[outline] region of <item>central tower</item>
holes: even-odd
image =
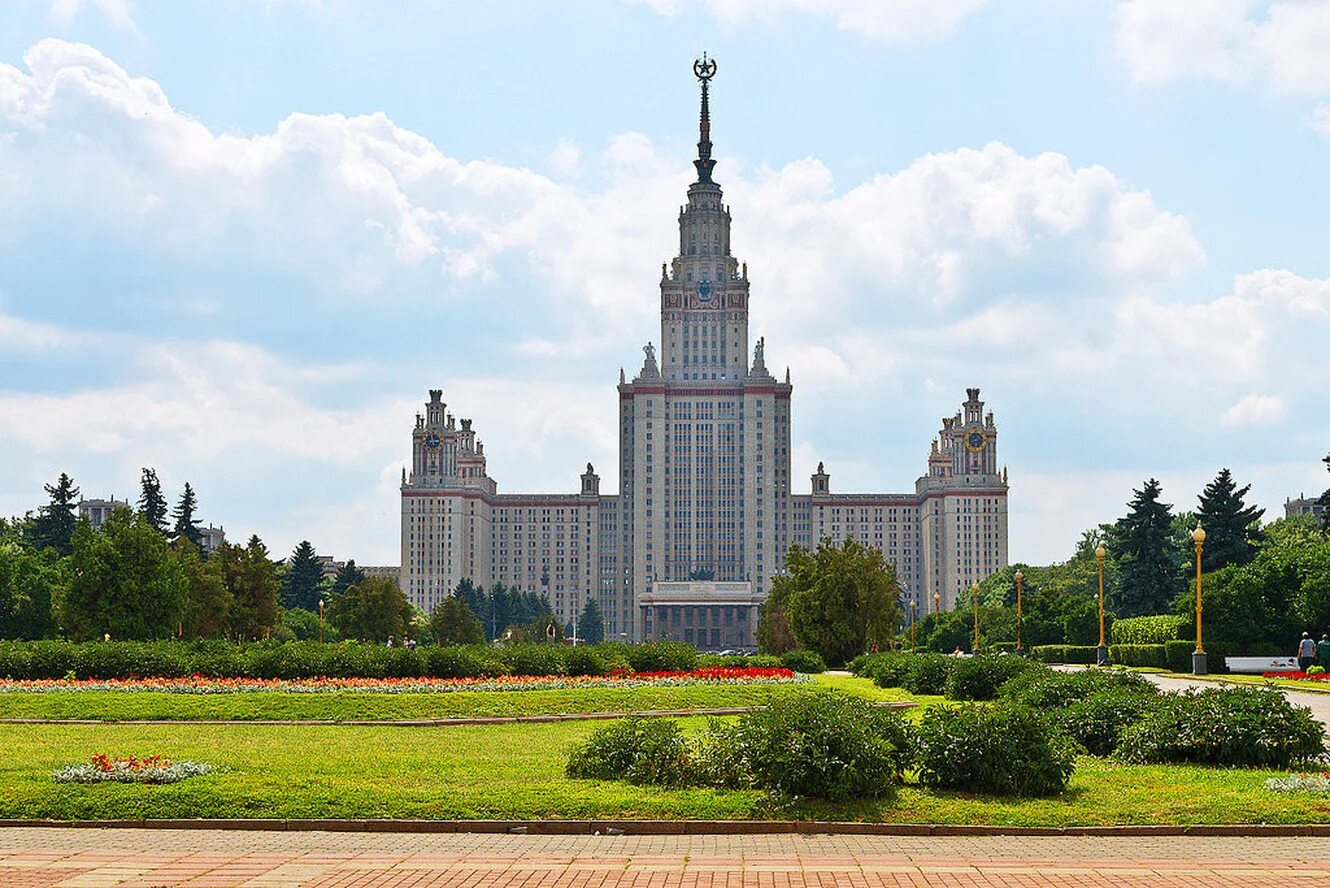
[[[709,85],[717,70],[716,62],[703,56],[692,68],[701,85],[701,102],[696,181],[688,188],[687,203],[679,210],[679,251],[668,267],[662,265],[661,312],[662,373],[669,382],[704,382],[740,380],[746,375],[748,346],[748,283],[745,270],[731,254],[730,232],[731,216],[719,185],[711,178],[715,163],[711,156]]]
[[[789,544],[789,379],[779,383],[766,369],[763,341],[758,342],[749,362],[747,269],[731,255],[731,215],[713,173],[709,88],[718,68],[715,61],[704,56],[692,66],[702,89],[695,177],[679,214],[678,254],[662,267],[660,353],[648,343],[642,368],[631,382],[620,375],[620,491],[619,612],[638,614],[640,597],[659,583],[694,579],[750,583],[754,593],[764,593]],[[641,622],[633,628],[635,638],[648,631]]]

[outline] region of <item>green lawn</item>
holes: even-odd
[[[1184,767],[1124,766],[1082,757],[1068,792],[1058,799],[1010,800],[935,792],[907,785],[896,801],[835,806],[818,804],[776,805],[759,792],[664,789],[564,778],[563,765],[569,748],[597,727],[593,722],[422,728],[310,726],[94,725],[0,726],[0,818],[342,817],[425,818],[797,818],[1025,825],[1330,821],[1330,800],[1275,795],[1261,786],[1270,773]],[[170,786],[56,785],[50,773],[98,752],[120,755],[154,753],[210,762],[220,771]],[[689,727],[700,727],[705,720],[691,719]]]
[[[30,718],[124,720],[383,720],[716,708],[759,705],[774,695],[808,691],[817,686],[837,689],[875,700],[907,700],[909,695],[897,689],[880,689],[867,680],[847,676],[821,675],[815,685],[710,685],[508,691],[463,691],[447,693],[398,693],[347,692],[327,693],[253,692],[202,695],[136,691],[82,691],[0,694],[0,718]]]

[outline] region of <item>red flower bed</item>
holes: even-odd
[[[1321,673],[1310,675],[1305,672],[1300,671],[1286,672],[1268,672],[1262,673],[1262,677],[1269,678],[1292,679],[1314,681],[1326,681],[1330,680],[1330,672]]]
[[[238,677],[222,678],[206,676],[125,678],[119,679],[64,679],[0,680],[0,693],[121,690],[203,694],[263,691],[284,691],[309,693],[351,691],[391,693],[460,691],[467,690],[527,690],[583,687],[795,682],[806,680],[785,667],[704,667],[687,671],[639,672],[618,669],[610,675],[590,676],[545,675],[541,676],[504,675],[488,677],[442,678],[423,677],[369,678],[317,677],[297,679],[273,679]]]

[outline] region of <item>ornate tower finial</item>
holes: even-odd
[[[712,183],[711,174],[716,162],[711,158],[712,143],[710,137],[709,100],[709,81],[716,75],[717,65],[714,59],[709,59],[704,51],[703,58],[694,61],[693,72],[701,84],[700,138],[698,144],[698,159],[693,162],[698,170],[698,183]]]

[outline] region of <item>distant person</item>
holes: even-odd
[[[1325,668],[1330,661],[1330,633],[1323,633],[1321,640],[1317,644],[1317,652],[1318,664]]]
[[[1301,639],[1299,643],[1297,656],[1300,670],[1305,672],[1308,667],[1316,663],[1317,657],[1317,645],[1312,639],[1309,633],[1304,631]]]
[[[950,656],[955,657],[964,657],[964,652],[960,646],[957,646]]]
[[[394,636],[390,635],[387,638],[386,647],[391,648],[395,647],[395,641]]]

